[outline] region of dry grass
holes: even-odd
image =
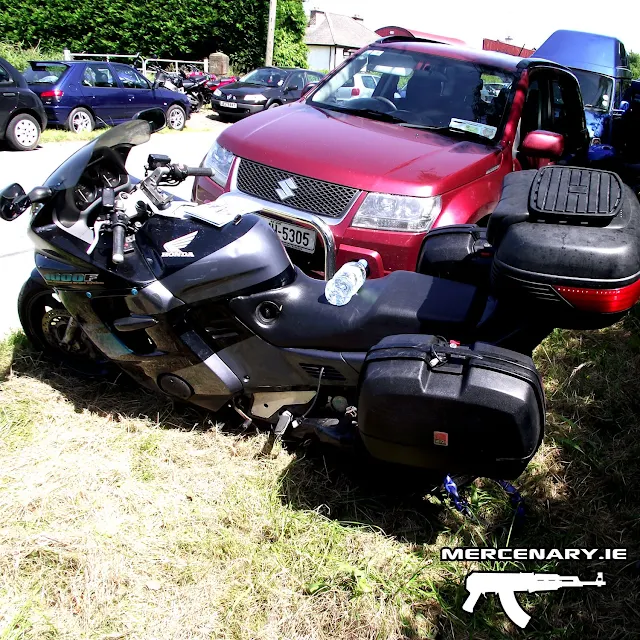
[[[639,569],[630,563],[526,565],[526,570],[548,570],[592,580],[596,570],[604,570],[608,587],[519,597],[534,618],[524,633],[512,626],[493,597],[481,600],[473,617],[461,611],[467,565],[439,562],[440,546],[469,545],[627,547],[635,560],[640,550],[640,430],[638,423],[640,344],[633,318],[611,329],[593,333],[557,332],[539,349],[538,362],[548,382],[550,426],[545,445],[518,484],[527,496],[530,512],[525,530],[510,532],[511,512],[502,493],[487,482],[478,482],[470,497],[489,527],[474,526],[433,498],[426,500],[406,479],[367,473],[361,466],[306,450],[284,451],[274,459],[259,458],[263,434],[239,435],[230,420],[226,426],[195,410],[179,409],[122,381],[117,384],[81,381],[44,362],[16,334],[0,346],[0,574],[0,640],[65,638],[144,639],[218,638],[291,640],[437,638],[640,638],[637,600]]]

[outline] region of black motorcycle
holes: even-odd
[[[211,78],[209,75],[204,75],[193,78],[185,75],[182,71],[182,76],[181,85],[190,101],[192,112],[197,112],[201,109],[203,105],[209,103],[213,94],[207,85]]]
[[[615,175],[562,166],[511,174],[487,231],[471,225],[438,229],[426,238],[423,261],[433,275],[400,271],[366,282],[346,306],[334,307],[324,297],[325,282],[310,278],[293,266],[282,244],[265,219],[236,196],[225,196],[208,206],[178,201],[160,189],[194,176],[212,175],[211,169],[174,164],[168,156],[149,155],[146,178],[135,183],[124,168],[128,153],[164,124],[163,113],[153,109],[103,134],[72,155],[39,187],[27,194],[16,184],[0,193],[0,215],[10,221],[32,206],[29,234],[34,243],[36,268],[23,287],[18,303],[21,323],[29,339],[43,351],[77,370],[97,375],[115,364],[145,387],[213,411],[230,406],[246,421],[270,428],[273,442],[281,437],[310,438],[348,448],[361,448],[376,460],[418,468],[435,480],[451,473],[507,479],[516,478],[533,457],[543,437],[545,405],[541,381],[529,354],[553,327],[603,327],[617,321],[640,297],[640,203]]]

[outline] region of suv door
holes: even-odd
[[[520,121],[520,144],[530,131],[541,130],[550,131],[564,135],[565,149],[561,162],[566,163],[572,162],[581,163],[585,159],[589,143],[579,85],[571,75],[560,70],[548,68],[534,70],[531,74],[529,86]],[[525,156],[520,152],[517,157],[523,168],[538,168],[554,162],[551,158],[534,158]]]
[[[291,102],[300,99],[305,83],[305,72],[294,72],[289,77],[286,82],[283,92],[283,102]]]
[[[0,137],[4,134],[12,113],[16,107],[18,102],[18,89],[9,69],[4,67],[0,61]]]
[[[124,112],[126,118],[131,118],[139,111],[155,106],[156,101],[154,93],[148,80],[131,67],[123,64],[114,64],[117,76],[125,91]]]
[[[108,62],[88,62],[82,71],[81,84],[81,90],[89,106],[98,118],[111,125],[124,119],[124,107],[122,91],[118,86],[113,70]]]

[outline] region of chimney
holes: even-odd
[[[325,13],[322,11],[316,9],[312,9],[310,13],[310,17],[308,26],[311,27],[315,26],[323,22],[325,18]]]
[[[363,18],[357,15],[355,15],[351,18],[356,21],[363,22]]]

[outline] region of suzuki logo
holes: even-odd
[[[279,188],[276,189],[276,192],[279,198],[283,201],[292,197],[296,195],[294,191],[298,188],[293,178],[288,178],[278,182]]]

